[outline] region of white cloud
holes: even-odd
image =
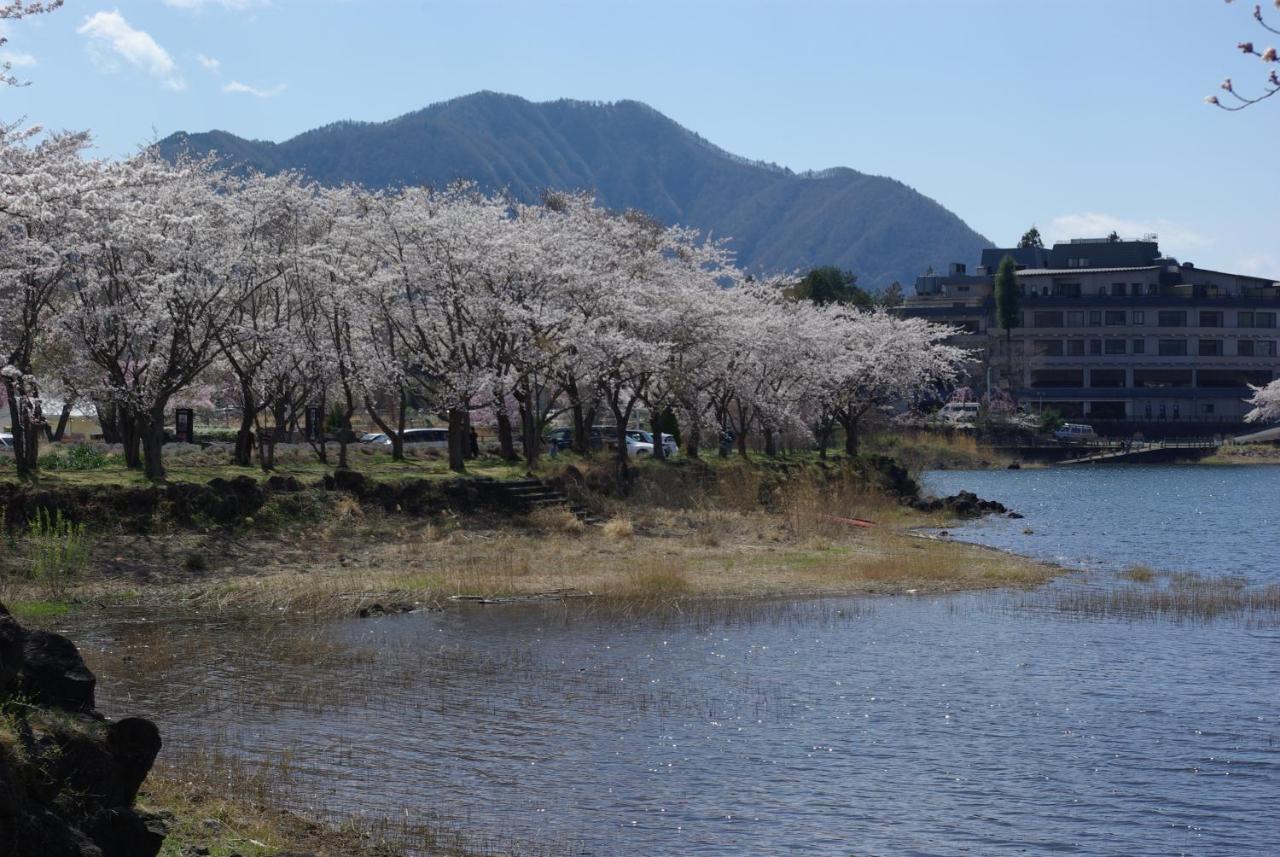
[[[287,84],[281,83],[267,89],[262,89],[250,86],[239,81],[234,80],[223,86],[223,91],[227,93],[238,94],[248,94],[260,98],[270,98],[279,95],[287,88]]]
[[[14,68],[19,68],[35,66],[37,62],[36,58],[31,53],[16,52],[4,50],[0,52],[0,62],[8,65]]]
[[[1055,217],[1045,231],[1048,241],[1067,241],[1073,238],[1099,238],[1108,236],[1113,231],[1126,239],[1137,239],[1149,234],[1158,234],[1162,252],[1174,255],[1200,250],[1212,246],[1213,240],[1187,227],[1165,219],[1143,220],[1133,220],[1103,213],[1091,213],[1068,214]]]
[[[174,8],[191,9],[202,9],[209,6],[220,6],[229,10],[243,10],[256,6],[267,5],[268,0],[163,0],[164,4]]]
[[[215,74],[219,72],[221,68],[221,61],[207,56],[202,53],[197,53],[196,58],[199,64],[205,69]]]
[[[77,32],[89,38],[95,61],[109,70],[114,70],[114,60],[96,51],[105,47],[132,65],[161,80],[164,87],[177,91],[184,90],[186,86],[171,55],[146,32],[133,28],[118,11],[108,12],[102,11],[87,17]]]

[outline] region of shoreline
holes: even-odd
[[[394,516],[373,515],[280,538],[241,538],[214,545],[201,534],[170,534],[161,538],[115,537],[97,545],[94,574],[52,590],[42,583],[6,582],[0,589],[0,599],[26,621],[63,621],[86,609],[124,607],[167,612],[281,612],[328,618],[413,609],[452,609],[465,602],[573,600],[601,607],[647,609],[700,600],[797,599],[953,592],[1034,587],[1071,571],[1067,568],[976,543],[927,535],[924,531],[955,525],[940,518],[861,530],[817,519],[806,534],[789,533],[786,521],[770,513],[732,514],[673,513],[629,524],[557,531],[557,526],[571,526],[566,516],[541,524],[508,524],[487,528],[414,527]],[[126,555],[134,568],[128,574],[114,571]]]

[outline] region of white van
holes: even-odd
[[[979,403],[973,402],[962,403],[952,402],[944,405],[936,415],[939,420],[952,424],[973,424],[978,419],[980,407]]]
[[[1066,423],[1055,430],[1054,435],[1056,439],[1066,442],[1081,442],[1094,440],[1097,436],[1091,425]]]

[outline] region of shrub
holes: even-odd
[[[27,575],[30,579],[40,582],[54,591],[58,591],[81,575],[88,563],[89,551],[84,525],[75,523],[64,517],[60,510],[52,513],[42,507],[29,522],[25,547],[29,560]]]
[[[49,471],[81,471],[98,470],[118,462],[117,456],[109,455],[97,448],[85,445],[75,445],[63,451],[53,452],[40,457],[38,466]]]
[[[585,531],[585,524],[569,509],[563,506],[538,508],[532,511],[528,516],[531,523],[542,530],[569,535],[578,535]]]
[[[608,521],[603,527],[603,533],[606,539],[613,541],[621,541],[630,540],[634,535],[634,527],[632,523],[628,518],[616,517]]]

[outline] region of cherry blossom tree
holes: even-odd
[[[71,268],[67,305],[60,317],[62,329],[75,343],[82,359],[101,373],[97,393],[116,407],[126,461],[131,466],[142,466],[148,478],[159,481],[166,476],[162,456],[166,410],[172,398],[199,377],[219,355],[219,339],[233,325],[240,299],[241,278],[229,276],[228,254],[237,256],[236,217],[224,178],[206,163],[169,164],[151,152],[107,167],[113,187],[94,196]]]
[[[11,20],[17,20],[28,16],[50,12],[62,6],[65,0],[46,0],[46,2],[23,2],[23,0],[12,0],[9,2],[0,4],[0,21]],[[7,60],[0,63],[0,86],[21,86],[26,84],[12,74],[13,63]],[[8,43],[8,38],[0,32],[0,49]]]
[[[1246,421],[1253,422],[1273,422],[1280,421],[1280,378],[1262,387],[1250,386],[1255,394],[1247,401],[1255,407],[1245,417]]]
[[[1272,97],[1280,92],[1280,58],[1275,47],[1269,47],[1259,50],[1250,39],[1237,44],[1237,48],[1244,54],[1259,59],[1266,71],[1265,78],[1260,86],[1251,93],[1246,94],[1239,91],[1230,77],[1224,79],[1219,88],[1227,94],[1222,97],[1212,95],[1205,98],[1206,102],[1221,109],[1234,112],[1239,111]],[[1280,36],[1280,28],[1271,24],[1263,14],[1261,4],[1254,4],[1253,17],[1257,25],[1265,32]],[[1275,6],[1280,10],[1280,2],[1275,2]],[[1230,4],[1232,0],[1225,0]]]
[[[46,425],[36,364],[39,353],[49,347],[54,333],[48,319],[58,308],[68,273],[77,227],[82,225],[88,195],[93,192],[95,165],[81,160],[80,153],[88,144],[87,134],[53,134],[36,143],[40,129],[0,125],[0,367],[13,430],[16,468],[21,478],[31,478],[37,470],[39,435]]]

